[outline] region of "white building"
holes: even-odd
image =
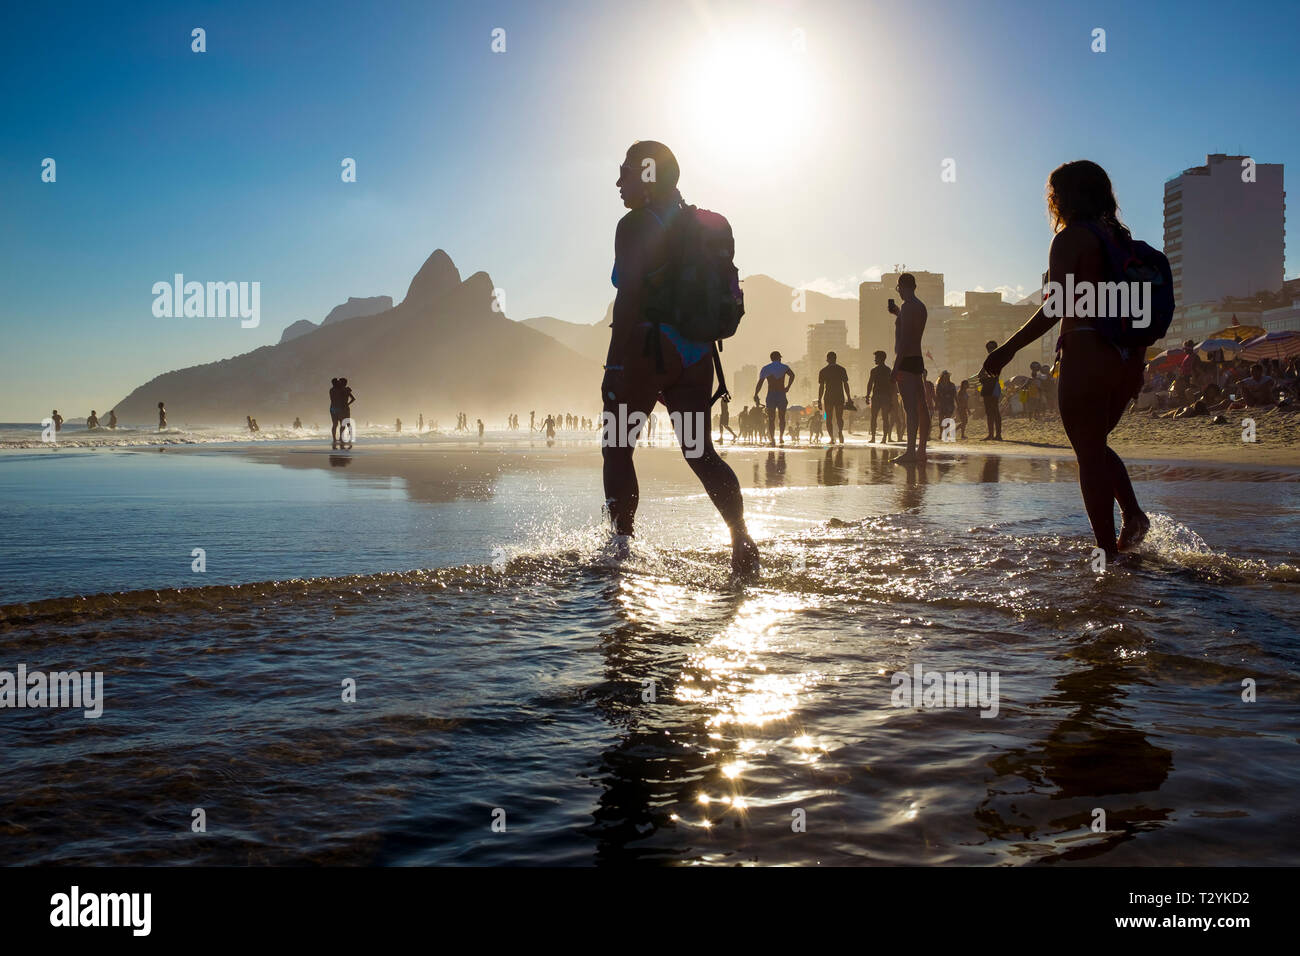
[[[1164,249],[1173,270],[1176,304],[1182,306],[1279,290],[1283,283],[1285,250],[1285,199],[1282,164],[1253,163],[1250,157],[1211,153],[1203,166],[1193,167],[1166,182],[1164,194]]]

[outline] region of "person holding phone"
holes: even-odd
[[[904,453],[893,458],[892,462],[904,464],[914,463],[924,459],[930,427],[930,418],[925,393],[922,339],[928,315],[925,305],[915,294],[916,282],[912,273],[902,273],[895,287],[902,299],[902,306],[897,305],[892,298],[888,300],[888,309],[895,317],[895,361],[893,377],[898,386],[904,407],[907,436],[907,448]]]

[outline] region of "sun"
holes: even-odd
[[[712,158],[747,167],[762,167],[783,161],[805,144],[800,142],[820,106],[811,95],[808,58],[799,31],[759,33],[727,33],[714,36],[693,50],[684,71],[679,103],[687,116],[688,133],[696,146]]]

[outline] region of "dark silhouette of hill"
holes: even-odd
[[[213,424],[240,423],[248,414],[267,423],[302,416],[305,422],[328,422],[328,391],[331,378],[345,375],[358,398],[353,412],[358,421],[391,422],[396,416],[412,422],[418,413],[449,426],[457,410],[490,420],[515,411],[526,417],[530,408],[595,414],[602,365],[492,308],[493,282],[484,271],[463,279],[448,255],[439,248],[415,275],[401,304],[381,312],[329,321],[302,335],[228,359],[166,373],[137,388],[114,406],[121,421],[154,422],[158,401],[165,401],[171,423]]]
[[[347,302],[335,307],[322,321],[319,326],[309,320],[299,320],[286,327],[279,342],[283,343],[308,333],[322,326],[357,317],[376,314],[393,308],[392,297],[385,295],[364,298],[350,297]]]

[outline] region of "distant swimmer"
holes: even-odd
[[[477,423],[478,436],[481,440],[484,434],[484,422],[480,419],[476,419]]]
[[[760,371],[754,394],[755,403],[760,405],[759,392],[764,382],[768,384],[767,399],[768,444],[777,445],[776,435],[780,435],[780,443],[784,445],[785,417],[788,404],[787,393],[795,378],[794,372],[781,361],[781,353],[773,350],[770,354],[771,362]],[[775,430],[779,419],[779,433]]]
[[[117,425],[117,418],[114,410],[110,410],[108,421],[108,428],[112,429],[116,429]]]
[[[99,421],[95,410],[93,408],[86,420],[86,425],[87,429],[95,429],[99,427]]]
[[[930,417],[925,393],[922,339],[928,315],[926,307],[916,295],[916,281],[911,273],[902,273],[895,287],[902,299],[902,307],[889,300],[888,309],[895,317],[895,363],[893,375],[903,401],[907,433],[907,450],[892,460],[898,463],[912,463],[924,458],[930,427]]]
[[[160,401],[158,404],[159,418],[158,430],[164,430],[167,426],[166,411],[164,403]]]
[[[1076,453],[1081,494],[1097,545],[1109,559],[1140,544],[1150,527],[1150,520],[1139,505],[1124,462],[1108,445],[1108,437],[1133,399],[1137,398],[1143,385],[1146,345],[1154,344],[1127,315],[1110,333],[1125,336],[1117,343],[1094,318],[1074,316],[1072,308],[1045,310],[1043,306],[1004,344],[988,354],[981,372],[995,380],[1019,350],[1040,338],[1061,320],[1062,328],[1057,344],[1059,359],[1058,407],[1064,429]],[[1048,213],[1055,231],[1043,288],[1095,288],[1114,279],[1110,265],[1112,254],[1141,260],[1142,251],[1118,216],[1118,206],[1109,176],[1097,163],[1081,160],[1063,164],[1050,173],[1047,189]],[[1118,502],[1123,524],[1117,539],[1113,512]],[[1148,310],[1146,324],[1153,321]]]
[[[833,444],[838,430],[838,443],[843,445],[843,415],[846,404],[850,399],[850,388],[846,368],[837,364],[837,354],[832,351],[826,354],[827,365],[819,372],[818,407],[824,409],[828,434]]]
[[[601,389],[603,480],[608,512],[617,545],[625,546],[633,533],[640,493],[633,458],[638,431],[616,423],[649,414],[660,400],[679,424],[683,455],[730,530],[733,572],[740,576],[753,576],[759,569],[759,551],[746,529],[741,489],[735,474],[713,446],[710,423],[715,364],[720,365],[710,334],[690,336],[676,323],[693,324],[702,331],[715,326],[717,315],[683,315],[676,305],[682,281],[674,263],[685,255],[683,235],[702,233],[705,212],[686,205],[677,187],[680,169],[676,158],[664,143],[642,140],[629,147],[615,182],[628,213],[617,223],[612,281],[617,291]],[[718,243],[718,251],[730,255],[729,227]],[[695,423],[690,441],[685,436],[691,423]],[[648,180],[643,173],[651,168],[656,174]],[[695,275],[704,267],[692,264]],[[711,224],[722,220],[709,214]]]
[[[56,434],[61,430],[64,419],[58,412],[56,408],[52,412],[51,417]]]

